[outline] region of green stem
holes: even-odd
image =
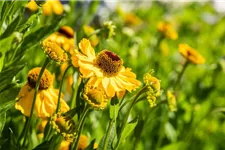
[[[91,38],[90,37],[103,31],[103,29],[97,29],[88,36],[87,37],[87,38]]]
[[[60,104],[61,94],[63,82],[63,78],[64,79],[67,72],[72,65],[69,65],[64,72],[62,78],[61,83],[60,81],[59,93],[57,105],[56,112],[57,114],[60,110]]]
[[[168,114],[165,112],[167,112],[166,109],[163,109],[163,116],[162,114],[163,119],[161,123],[160,122],[159,135],[156,145],[156,149],[155,147],[156,150],[159,149],[162,143],[164,136],[165,131],[164,133],[164,127],[165,125],[168,120]]]
[[[25,124],[25,131],[20,134],[22,134],[21,136],[21,140],[23,136],[24,138],[23,142],[22,147],[24,147],[25,143],[29,128],[30,128],[32,117],[34,112],[34,108],[36,100],[36,96],[38,91],[41,78],[41,77],[44,72],[44,71],[48,64],[50,60],[48,59],[50,58],[46,58],[46,59],[42,67],[38,76],[37,82],[36,82],[34,94],[32,104],[30,114],[30,118],[29,116],[27,124]]]
[[[174,84],[173,87],[175,89],[180,81],[184,73],[184,72],[186,69],[189,63],[187,60],[183,66],[183,67],[181,71],[178,75],[177,79]]]
[[[77,131],[78,131],[77,135],[72,144],[71,150],[72,149],[73,150],[77,150],[79,143],[80,136],[83,129],[83,128],[85,121],[87,115],[90,109],[91,108],[87,105],[84,110],[81,116],[78,126]]]
[[[107,130],[105,138],[103,145],[103,150],[107,150],[107,148],[109,137],[109,133],[111,132],[113,125],[115,121],[114,119],[110,119],[110,120]]]
[[[115,150],[118,148],[120,141],[122,133],[127,123],[128,118],[131,110],[133,106],[136,102],[137,98],[147,89],[147,86],[145,86],[137,93],[132,102],[128,108],[128,110],[125,116],[124,121],[122,125],[121,130],[119,134],[117,142],[115,148]]]
[[[73,87],[74,91],[73,89],[72,99],[70,104],[70,108],[72,109],[75,108],[77,96],[78,89],[80,84],[79,79],[79,75],[77,72],[77,78],[76,76],[77,80],[77,81]]]

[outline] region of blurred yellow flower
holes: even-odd
[[[167,92],[167,96],[168,104],[170,111],[177,111],[176,98],[173,92],[169,90]]]
[[[97,44],[98,46],[99,40],[99,39],[97,35],[92,33],[96,30],[90,26],[84,25],[83,28],[84,32],[86,35],[86,36],[90,37],[88,38],[90,41],[92,46],[95,47]]]
[[[68,52],[72,55],[74,52],[75,45],[74,42],[75,44],[74,36],[74,32],[72,28],[68,26],[63,26],[58,30],[59,31],[52,34],[43,41],[42,44],[44,46],[49,42],[56,43],[61,49],[66,51],[67,52]]]
[[[126,90],[130,91],[134,90],[140,86],[141,82],[137,80],[136,81],[136,76],[133,72],[132,73],[130,68],[125,68],[123,65],[123,60],[116,54],[112,52],[107,50],[102,50],[99,54],[98,52],[97,57],[93,48],[90,43],[90,41],[86,39],[82,39],[79,45],[81,52],[77,51],[76,50],[75,55],[72,56],[72,63],[75,67],[79,67],[79,69],[81,73],[83,78],[90,78],[87,84],[89,84],[93,86],[94,87],[102,88],[106,92],[107,96],[112,97],[114,96],[116,92],[118,92]]]
[[[144,82],[148,89],[146,93],[147,93],[147,99],[150,105],[150,107],[154,107],[156,105],[155,101],[156,103],[156,99],[159,95],[160,97],[161,92],[160,94],[160,80],[159,80],[155,77],[152,76],[151,73],[146,73],[143,78]]]
[[[187,44],[179,44],[179,50],[180,54],[184,57],[189,61],[194,64],[203,64],[205,61],[204,57],[201,55],[194,49]]]
[[[169,23],[167,22],[162,21],[160,22],[159,22],[157,27],[159,32],[163,33],[162,34],[170,39],[175,40],[178,38],[178,35],[176,31],[173,26]]]
[[[107,103],[109,99],[104,91],[100,88],[94,87],[90,85],[86,84],[88,85],[85,85],[83,96],[85,101],[87,101],[90,106],[94,109],[104,109],[107,105]]]
[[[124,21],[125,25],[130,26],[137,26],[141,24],[142,24],[143,21],[135,14],[131,12],[126,12],[120,7],[118,7],[117,10],[118,14],[121,16]]]
[[[59,91],[53,88],[52,82],[53,82],[52,76],[49,71],[45,69],[40,82],[38,92],[36,96],[36,100],[34,108],[34,114],[38,117],[44,118],[49,117],[53,114],[56,109],[58,100],[58,93]],[[22,88],[17,97],[20,100],[15,104],[15,108],[21,111],[22,114],[29,117],[31,109],[34,92],[39,73],[40,73],[41,68],[37,67],[29,71],[28,76],[28,81]],[[60,112],[66,112],[70,109],[66,102],[61,98],[60,97],[61,106],[60,110],[62,111]]]
[[[44,15],[48,16],[52,14],[53,13],[57,15],[62,15],[64,10],[63,11],[63,6],[59,0],[46,0],[46,1],[42,6],[42,10]],[[30,10],[34,12],[35,11],[38,9],[38,6],[36,2],[34,1],[36,0],[31,0],[27,5],[26,7]]]
[[[65,115],[66,114],[58,113],[57,114],[53,114],[55,115],[51,118],[50,123],[55,130],[64,137],[65,140],[68,141],[72,142],[74,137],[75,137],[76,133],[75,124],[74,120],[70,117]]]
[[[143,21],[136,15],[132,13],[128,13],[124,15],[123,14],[123,18],[126,25],[131,26],[133,25],[134,26],[140,25]]]
[[[70,141],[62,140],[62,142],[61,142],[58,150],[70,150],[70,146],[71,142]]]
[[[89,140],[87,136],[85,135],[81,135],[79,141],[78,148],[76,149],[81,150],[85,150],[86,147],[87,149],[88,144],[88,140]],[[60,145],[59,150],[69,150],[70,148],[70,146],[71,142],[63,140]],[[94,143],[93,149],[97,149],[98,145],[97,143]]]

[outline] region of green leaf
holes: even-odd
[[[46,141],[40,144],[36,147],[32,150],[49,150],[50,144],[50,142],[48,141]]]
[[[10,143],[12,147],[13,145],[14,149],[18,149],[17,140],[16,136],[14,134],[12,129],[10,128],[9,127],[10,133]]]
[[[20,22],[20,19],[23,17],[21,16],[17,16],[9,25],[1,36],[0,39],[2,39],[12,34],[13,33]]]
[[[116,132],[115,128],[116,130],[115,126],[115,122],[114,121],[111,129],[112,130],[108,132],[110,132],[109,135],[108,141],[107,150],[111,150],[114,148],[112,147]],[[104,148],[104,143],[106,136],[106,134],[105,134],[100,141],[98,146],[98,150],[103,150]]]
[[[2,132],[3,131],[6,120],[6,112],[2,113],[0,113],[0,136]],[[0,110],[0,112],[1,112],[1,111]]]
[[[0,73],[3,67],[3,64],[5,56],[5,54],[11,47],[13,40],[15,36],[13,33],[12,35],[8,37],[1,40],[0,41]]]
[[[8,88],[10,89],[5,90],[0,93],[0,106],[4,104],[5,103],[9,102],[11,100],[15,100],[21,88],[17,83],[15,86]]]
[[[12,107],[13,107],[16,102],[16,100],[11,100],[11,101],[4,103],[0,105],[0,115],[1,115],[11,108]]]
[[[31,26],[37,26],[38,25],[38,21],[39,19],[37,14],[32,14],[27,20],[25,23],[18,26],[17,29],[19,32],[24,34]]]
[[[167,137],[170,141],[175,142],[177,140],[177,136],[176,131],[172,125],[168,122],[165,124],[165,133]]]
[[[110,104],[109,111],[110,115],[110,119],[116,120],[117,116],[118,118],[119,104],[117,99],[112,99]],[[118,102],[115,102],[116,101]]]
[[[4,5],[4,1],[0,1],[0,13],[1,14],[2,14],[1,11],[2,13],[3,5]],[[1,15],[0,14],[0,21],[1,19]],[[0,29],[0,31],[1,31],[1,30]]]
[[[1,83],[0,89],[0,93],[4,90],[2,89],[6,90],[5,89],[8,85],[9,84],[11,83],[13,78],[18,72],[22,70],[25,65],[18,65],[18,66],[11,68],[10,68],[6,70],[2,70],[4,71],[0,72],[0,85]]]
[[[160,149],[161,150],[178,150],[184,148],[185,143],[182,141],[181,142],[177,142],[172,144],[167,145]]]
[[[124,141],[135,128],[138,122],[138,118],[135,118],[134,120],[127,124],[126,125],[121,135],[121,139],[119,140]]]
[[[53,21],[51,25],[39,26],[37,28],[26,34],[22,43],[18,48],[14,60],[11,64],[14,64],[18,62],[23,56],[26,51],[34,47],[38,44],[41,44],[41,41],[47,36],[55,31],[58,27],[59,22],[61,21],[62,17],[60,16]]]
[[[0,142],[0,147],[5,143],[8,139],[1,139]]]

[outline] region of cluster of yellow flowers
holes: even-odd
[[[44,3],[41,8],[42,8],[43,14],[46,16],[48,16],[54,13],[54,14],[58,15],[62,15],[64,10],[63,11],[63,7],[60,1],[58,0],[45,0],[47,1],[41,3]],[[37,11],[38,9],[38,5],[36,1],[35,0],[31,0],[27,5],[26,7],[33,12]]]
[[[97,104],[100,102],[105,103],[105,100],[102,100],[102,98],[109,99],[115,96],[115,94],[119,94],[122,91],[128,90],[129,91],[135,90],[137,88],[141,85],[140,81],[136,80],[136,75],[132,72],[130,68],[125,68],[123,65],[123,60],[115,53],[108,50],[104,50],[100,52],[96,55],[93,47],[88,39],[82,39],[80,43],[79,42],[79,47],[80,51],[76,50],[74,55],[72,57],[72,63],[74,67],[78,67],[83,79],[84,77],[89,79],[85,85],[90,87],[85,87],[85,93],[85,97],[90,94],[93,97],[100,98],[97,100],[92,102],[102,107],[102,105]],[[100,94],[101,96],[95,96]]]
[[[156,106],[156,99],[159,95],[160,97],[161,92],[160,94],[160,82],[157,78],[152,76],[151,73],[146,73],[144,76],[143,80],[144,80],[145,85],[146,85],[148,90],[147,90],[146,94],[147,92],[147,99],[149,103],[150,107],[152,107]]]

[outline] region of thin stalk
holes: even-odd
[[[46,58],[46,59],[42,67],[38,76],[38,77],[35,87],[34,95],[33,99],[30,113],[30,118],[29,116],[27,124],[25,124],[25,131],[21,133],[21,140],[23,136],[24,138],[23,142],[22,147],[24,147],[25,143],[29,128],[30,128],[32,117],[34,112],[34,108],[36,100],[36,96],[38,91],[41,78],[42,75],[50,60],[48,59],[50,58]]]
[[[118,139],[116,145],[114,149],[116,150],[118,148],[120,141],[122,133],[127,123],[128,118],[131,110],[133,106],[136,102],[137,98],[147,89],[147,86],[145,86],[137,93],[132,102],[128,108],[128,110],[125,116],[124,121],[122,125],[121,130],[119,134]]]
[[[114,122],[113,118],[112,120],[111,118],[107,129],[107,130],[105,138],[103,145],[103,150],[107,150],[107,146],[109,138],[109,134],[112,129]]]
[[[87,105],[84,110],[81,116],[78,126],[77,131],[78,131],[77,135],[78,134],[76,138],[74,140],[72,144],[71,150],[72,149],[73,150],[77,150],[78,146],[81,133],[82,132],[86,117],[90,109],[91,108]]]
[[[80,84],[79,79],[79,73],[76,78],[77,78],[77,81],[73,87],[74,91],[73,89],[72,99],[70,105],[70,106],[71,109],[75,108],[77,96],[78,89]]]
[[[100,33],[100,32],[104,30],[102,29],[98,29],[96,30],[90,34],[87,38],[89,38],[93,35]]]
[[[57,114],[60,110],[60,102],[62,87],[63,83],[63,79],[64,79],[67,72],[72,65],[69,65],[64,72],[62,78],[61,83],[60,81],[59,93],[57,105],[56,112]]]
[[[163,119],[161,123],[160,122],[159,135],[156,145],[156,149],[155,147],[156,150],[160,148],[161,145],[165,134],[164,133],[164,127],[166,123],[168,120],[168,114],[165,112],[167,112],[166,109],[163,109],[163,116],[162,114],[163,118]]]
[[[183,66],[183,67],[181,71],[178,75],[177,79],[174,84],[173,87],[175,89],[180,81],[184,73],[184,72],[186,69],[189,63],[187,60]]]

